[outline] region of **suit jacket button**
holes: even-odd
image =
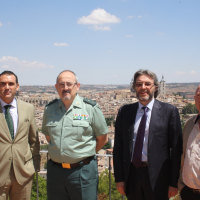
[[[9,157],[9,160],[13,159],[11,158],[13,157]]]

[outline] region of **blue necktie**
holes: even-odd
[[[147,117],[147,113],[146,113],[148,109],[147,107],[142,107],[143,111],[144,109],[144,113],[143,115],[138,129],[137,138],[136,138],[134,150],[132,160],[133,165],[137,168],[139,168],[142,162],[142,153],[143,145],[145,130],[146,123]]]

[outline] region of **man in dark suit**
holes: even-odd
[[[179,176],[182,148],[182,135],[180,119],[178,111],[175,106],[155,100],[158,94],[158,80],[155,74],[147,70],[140,70],[135,73],[132,87],[136,92],[139,102],[121,107],[118,113],[115,130],[115,140],[113,156],[114,158],[114,172],[117,189],[122,194],[126,194],[129,200],[166,200],[178,193],[177,184]]]

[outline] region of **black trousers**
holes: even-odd
[[[137,169],[131,162],[130,173],[128,183],[128,189],[129,193],[128,196],[128,200],[168,200],[168,194],[163,193],[155,195],[153,191],[151,185],[149,175],[148,167],[140,167]]]
[[[181,191],[180,195],[181,195],[182,200],[200,200],[200,194],[193,192],[195,191],[187,186],[185,186]]]

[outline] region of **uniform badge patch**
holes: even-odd
[[[73,114],[73,120],[80,120],[84,119],[85,120],[89,120],[89,115],[85,115],[81,114],[83,115],[79,114]]]

